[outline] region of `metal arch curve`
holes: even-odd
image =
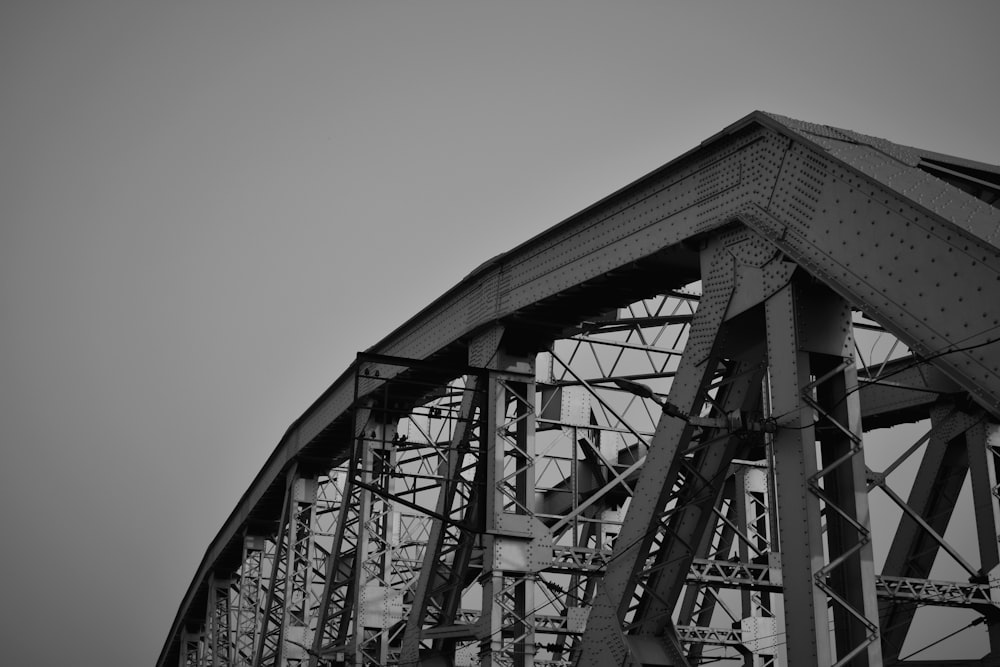
[[[172,623],[157,664],[241,664],[236,636],[240,619],[259,636],[250,640],[256,662],[267,662],[266,635],[277,632],[269,660],[282,661],[282,646],[302,646],[298,660],[318,662],[317,653],[365,662],[364,648],[315,640],[316,628],[303,621],[304,609],[329,603],[289,599],[320,587],[309,578],[317,563],[334,562],[346,543],[334,542],[329,555],[315,555],[309,524],[318,509],[315,484],[302,482],[341,468],[340,493],[374,499],[392,495],[374,479],[345,479],[350,465],[364,467],[355,445],[371,415],[359,421],[359,408],[393,385],[393,409],[402,414],[447,390],[427,392],[463,375],[491,388],[459,421],[522,408],[512,419],[521,424],[534,409],[521,394],[532,382],[534,355],[561,340],[578,340],[608,325],[608,311],[656,295],[668,295],[714,271],[735,270],[726,327],[711,326],[713,336],[725,335],[726,362],[705,382],[729,382],[736,360],[762,354],[766,334],[747,350],[733,346],[734,326],[768,328],[780,316],[762,305],[776,293],[788,294],[783,316],[823,318],[844,324],[843,312],[859,311],[926,361],[888,358],[879,371],[894,374],[894,382],[873,382],[854,392],[865,399],[855,418],[881,424],[927,416],[941,424],[955,418],[932,412],[951,400],[970,419],[967,429],[939,446],[956,448],[955,437],[982,443],[988,421],[1000,419],[1000,313],[994,296],[1000,280],[1000,168],[901,146],[856,133],[754,112],[680,157],[479,268],[369,350],[365,357],[346,371],[290,427],[209,546]],[[625,626],[617,629],[623,659],[655,661],[685,645],[683,638],[713,634],[703,624],[673,629],[667,647],[647,639],[657,620],[645,618],[658,585],[678,601],[697,568],[652,585],[641,567],[627,577],[638,606],[619,598],[611,600]],[[603,555],[560,554],[532,508],[508,511],[490,497],[481,499],[500,518],[491,531],[504,546],[524,553],[554,549],[570,578],[594,571]],[[621,504],[641,477],[641,466],[608,460],[609,452],[580,444],[588,473],[566,473],[585,504],[588,494]],[[477,641],[486,660],[500,664],[527,646],[525,638],[502,641],[527,627],[474,632],[450,610],[450,630],[427,631],[424,650]],[[854,600],[838,618],[845,631],[829,654],[853,660],[879,643],[878,612]],[[871,578],[859,562],[850,576],[870,579],[863,595],[847,584],[813,593],[848,598],[878,593],[898,613],[901,587]],[[339,560],[351,609],[341,609],[342,625],[358,635],[359,560]],[[568,637],[585,622],[582,599],[559,619],[536,619],[541,635]],[[627,326],[689,326],[691,313],[656,314]],[[250,581],[248,562],[257,563],[256,584],[267,596],[251,605],[231,581]],[[951,593],[993,618],[989,592],[972,588]],[[381,405],[379,442],[393,442],[388,407]],[[617,347],[652,355],[666,355],[659,347],[629,340]],[[913,522],[939,538],[943,527],[926,524],[926,511],[914,508]],[[926,603],[927,572],[907,582]],[[819,315],[798,301],[807,297],[833,304]],[[810,355],[819,344],[815,330],[796,345]],[[509,482],[523,495],[536,489],[524,475]],[[973,455],[992,472],[991,452],[983,444]],[[476,585],[504,587],[504,561],[495,562],[500,579]],[[405,639],[379,638],[383,659],[393,647]],[[455,508],[446,507],[432,519],[445,527]],[[825,408],[832,411],[852,402],[843,392]],[[978,576],[988,578],[989,553],[983,551]],[[253,608],[244,615],[230,603],[237,598]],[[526,580],[511,583],[523,598],[530,587]],[[992,493],[991,476],[972,483]],[[928,473],[927,484],[939,489],[945,481]],[[981,541],[986,541],[990,517],[982,517]],[[569,406],[573,391],[562,389],[559,400]],[[503,475],[481,461],[482,475]],[[643,547],[649,556],[663,546],[651,543]],[[387,627],[402,621],[390,615],[383,619]],[[692,537],[707,540],[704,524]],[[542,508],[555,511],[557,494]],[[583,377],[564,386],[588,386]],[[469,517],[483,514],[468,503]],[[522,451],[521,466],[534,457]],[[597,487],[580,491],[581,480]],[[350,518],[341,510],[338,527]]]

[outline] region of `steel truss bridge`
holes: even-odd
[[[755,111],[677,159],[478,269],[364,354],[289,429],[209,546],[179,607],[157,663],[161,666],[498,665],[999,665],[1000,657],[998,458],[1000,451],[1000,168],[894,144],[877,138]],[[921,648],[959,629],[946,660]]]

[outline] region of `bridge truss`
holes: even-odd
[[[174,619],[158,662],[160,666],[497,665],[1000,665],[998,458],[1000,454],[1000,168],[897,145],[874,137],[755,112],[674,161],[483,266],[363,355],[291,426],[207,551]],[[961,639],[921,650],[954,629]]]

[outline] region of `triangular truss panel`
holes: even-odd
[[[168,633],[158,666],[453,665],[1000,665],[1000,571],[997,459],[1000,451],[1000,168],[904,146],[857,133],[755,112],[675,160],[542,234],[489,261],[365,353],[292,425],[207,550]]]

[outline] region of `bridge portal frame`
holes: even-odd
[[[1000,190],[1000,170],[852,133],[755,112],[681,157],[532,240],[488,262],[373,348],[373,352],[448,365],[466,357],[475,338],[501,325],[520,349],[540,349],[567,329],[624,302],[712,277],[699,266],[705,245],[736,225],[837,294],[843,305],[867,315],[941,373],[978,412],[977,429],[1000,416],[1000,353],[995,345],[1000,317],[992,296],[1000,280],[1000,213],[990,205]],[[299,463],[335,467],[350,459],[355,368],[351,368],[293,424],[208,549],[168,635],[158,664],[189,661],[209,605],[212,578],[240,570],[244,535],[259,525],[285,527],[283,483]],[[969,436],[970,454],[979,463],[973,484],[978,516],[981,567],[974,571],[983,579],[995,565],[995,451],[984,435]],[[827,596],[850,597],[865,591],[850,607],[865,610],[853,617],[863,626],[872,619],[870,591],[876,580],[863,560],[852,566],[866,586],[827,590]],[[859,488],[856,446],[841,444],[852,472],[843,479],[857,501]],[[893,399],[922,414],[928,409],[904,385]],[[861,408],[835,421],[852,444]],[[840,391],[848,405],[864,395],[846,378]],[[927,534],[928,518],[919,508],[906,514]],[[855,628],[845,642],[872,647]],[[935,262],[951,256],[962,260],[945,268]],[[857,506],[843,517],[852,526],[860,511]],[[669,576],[668,586],[677,587],[678,575]],[[866,647],[872,665],[880,659]],[[845,643],[836,655],[851,654]]]

